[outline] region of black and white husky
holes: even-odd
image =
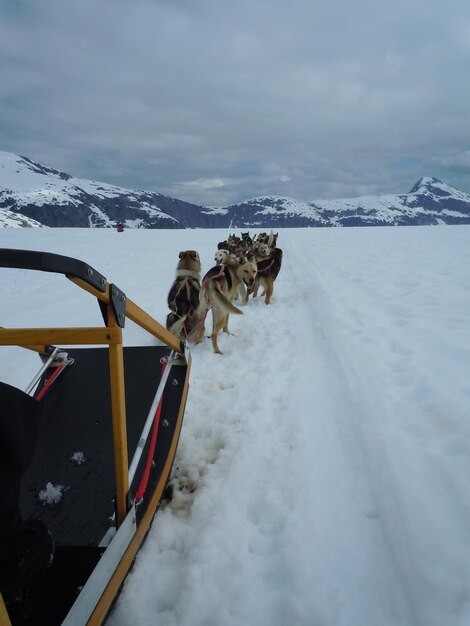
[[[196,328],[198,324],[199,295],[201,284],[201,265],[199,256],[197,252],[193,250],[179,252],[179,261],[177,267],[175,279],[170,289],[168,296],[168,306],[170,310],[166,320],[166,328],[181,340],[186,340]]]

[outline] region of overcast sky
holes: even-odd
[[[408,192],[420,176],[433,176],[470,193],[470,0],[173,0],[0,0],[0,149],[16,153],[77,176],[133,188],[152,190],[199,204],[223,206],[259,195],[272,194],[308,200]]]

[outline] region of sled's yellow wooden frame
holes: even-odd
[[[11,622],[1,594],[0,592],[0,622],[1,626],[11,626]]]
[[[113,429],[116,494],[116,527],[119,528],[128,513],[129,477],[129,467],[127,445],[124,370],[122,328],[119,324],[111,295],[114,286],[103,282],[98,289],[81,278],[66,274],[67,278],[97,298],[104,306],[104,316],[106,322],[104,327],[47,328],[23,328],[7,329],[0,326],[0,346],[15,346],[22,347],[44,354],[48,345],[108,345]],[[102,623],[126,576],[136,554],[149,528],[166,484],[177,444],[177,436],[174,441],[163,472],[162,477],[155,490],[145,514],[113,575],[87,623],[87,626],[95,626]],[[191,357],[184,344],[151,316],[129,299],[122,296],[124,316],[134,322],[170,348],[186,358],[187,371],[176,426],[176,433],[180,432],[188,392]],[[0,626],[10,626],[10,620],[0,593]]]
[[[106,291],[102,293],[76,277],[70,277],[71,280],[106,304],[107,310],[107,325],[103,328],[54,328],[0,329],[0,346],[23,346],[43,353],[47,344],[74,345],[108,345],[111,386],[116,480],[116,507],[118,527],[127,513],[126,500],[129,489],[125,399],[124,394],[124,376],[122,330],[118,325],[109,294],[110,284],[106,286]],[[132,301],[126,298],[126,317],[130,319],[149,332],[176,352],[183,353],[184,349],[178,339]]]

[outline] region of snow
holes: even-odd
[[[54,485],[50,482],[48,482],[45,489],[39,492],[39,500],[45,505],[50,505],[59,503],[62,497],[62,493],[64,490],[64,486],[60,485]]]
[[[47,227],[34,220],[25,216],[6,209],[0,208],[0,228],[25,227],[38,227],[45,228]]]
[[[80,465],[86,462],[86,459],[83,452],[79,451],[80,452],[74,452],[74,453],[70,459],[74,464],[79,465]]]
[[[470,623],[470,436],[468,370],[470,359],[470,280],[470,230],[469,226],[315,229],[280,229],[278,243],[285,255],[271,305],[253,299],[230,323],[234,335],[219,338],[223,356],[213,355],[209,340],[192,348],[193,363],[187,408],[172,479],[175,490],[173,502],[160,510],[108,621],[109,626],[297,625],[354,626],[464,626]],[[216,245],[229,234],[225,230],[127,230],[122,235],[108,229],[6,229],[0,229],[0,246],[48,251],[84,259],[162,323],[167,313],[166,296],[174,276],[179,250],[198,249],[205,273],[211,266]],[[2,270],[1,324],[7,327],[102,324],[97,301],[61,276],[21,270]],[[37,370],[37,356],[14,347],[0,350],[0,379],[24,388]],[[129,321],[124,332],[127,345],[152,342]]]

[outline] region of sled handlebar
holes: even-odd
[[[185,350],[184,344],[151,316],[129,299],[114,285],[108,283],[106,278],[87,263],[74,258],[47,252],[0,248],[0,268],[26,269],[43,271],[62,274],[78,285],[97,297],[106,325],[108,325],[108,316],[106,307],[109,303],[114,311],[118,326],[124,327],[125,319],[127,317],[149,332],[172,349],[179,353],[184,354]]]
[[[46,252],[2,248],[0,251],[0,267],[19,269],[26,269],[44,271],[63,274],[67,276],[72,276],[80,279],[101,292],[105,292],[107,283],[106,278],[89,265],[84,262],[74,258]]]

